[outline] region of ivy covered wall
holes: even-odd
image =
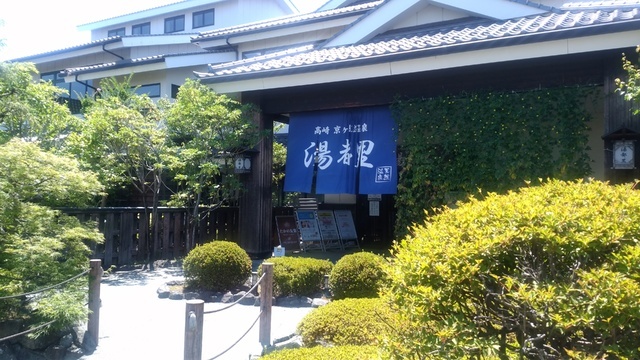
[[[396,197],[396,239],[407,234],[409,225],[425,220],[425,211],[430,212],[443,205],[483,192],[503,192],[548,178],[569,180],[591,175],[588,143],[590,115],[586,107],[596,91],[591,87],[573,87],[536,90],[527,92],[481,92],[424,99],[396,99],[391,107],[398,126],[399,176],[398,193]]]

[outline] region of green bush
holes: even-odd
[[[263,261],[269,263],[273,263],[274,291],[274,296],[287,296],[291,295],[308,296],[313,296],[323,289],[324,276],[330,274],[334,264],[327,260],[297,257],[276,257]],[[262,273],[262,264],[258,269],[260,276]]]
[[[262,360],[298,360],[302,359],[307,360],[368,360],[379,359],[378,350],[376,347],[370,346],[338,346],[329,348],[321,347],[290,349],[286,349],[270,353],[260,358]]]
[[[389,327],[394,327],[394,317],[388,305],[379,298],[365,298],[357,299],[350,299],[336,300],[313,310],[305,316],[297,326],[297,331],[301,336],[305,346],[326,345],[334,346],[347,345],[377,345],[381,336],[388,331]]]
[[[193,287],[218,291],[232,290],[234,288],[241,285],[251,276],[252,264],[251,260],[247,253],[235,243],[227,241],[214,241],[192,249],[185,258],[183,264],[185,278],[189,287]]]
[[[627,186],[613,186],[600,182],[566,182],[551,179],[540,186],[526,188],[503,195],[489,194],[482,200],[472,199],[453,210],[447,209],[411,229],[412,235],[394,246],[394,263],[386,268],[391,281],[384,291],[405,326],[398,327],[385,342],[385,350],[393,358],[543,358],[547,359],[586,358],[639,358],[640,302],[640,193]]]
[[[368,252],[359,252],[352,254],[346,255],[337,261],[329,277],[329,286],[332,292],[334,299],[353,298],[374,297],[378,297],[378,292],[385,280],[385,275],[383,268],[384,259],[382,256]]]

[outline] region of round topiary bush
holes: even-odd
[[[378,297],[378,292],[386,278],[383,269],[384,259],[382,256],[368,252],[360,252],[352,254],[346,255],[337,261],[331,272],[329,279],[329,286],[332,292],[334,299],[355,298]]]
[[[218,291],[231,290],[241,285],[248,279],[251,274],[252,264],[251,260],[247,253],[235,243],[227,241],[214,241],[209,243],[199,246],[190,251],[184,260],[183,265],[184,273],[188,288],[189,287]]]
[[[334,300],[308,313],[300,322],[297,327],[297,332],[301,335],[304,346],[326,345],[330,346],[353,345],[377,345],[382,337],[395,323],[393,314],[388,305],[379,298],[365,298],[357,299]]]
[[[333,267],[333,263],[328,260],[298,257],[276,257],[265,260],[264,262],[273,263],[273,277],[274,285],[273,290],[274,296],[287,296],[291,295],[306,296],[312,296],[322,291],[325,275],[329,275]],[[258,270],[260,277],[262,273],[262,264]]]
[[[481,200],[471,199],[454,209],[446,209],[411,229],[412,235],[394,246],[392,264],[386,268],[391,280],[383,291],[399,314],[402,325],[384,344],[391,358],[576,359],[640,359],[638,336],[640,330],[640,192],[627,185],[614,186],[601,182],[551,180],[540,186],[531,186],[504,195],[486,194]]]

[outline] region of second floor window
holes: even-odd
[[[193,28],[197,28],[201,27],[214,25],[214,9],[208,9],[210,10],[206,10],[193,13]]]
[[[123,36],[125,35],[125,27],[111,30],[108,31],[108,37]]]
[[[148,35],[151,33],[150,30],[150,23],[148,22],[146,23],[134,25],[132,27],[132,35]]]
[[[173,17],[164,19],[164,32],[167,33],[171,33],[175,32],[184,31],[185,27],[185,19],[184,14],[180,16]]]

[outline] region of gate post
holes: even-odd
[[[103,273],[100,259],[91,259],[90,262],[89,283],[88,302],[89,313],[88,316],[87,332],[89,337],[93,343],[92,345],[98,346],[99,338],[99,331],[100,309],[101,303],[100,294],[101,278]]]
[[[271,345],[271,321],[272,305],[273,283],[273,263],[262,263],[262,269],[264,276],[261,286],[260,297],[260,311],[259,340],[263,348]]]
[[[203,325],[204,301],[199,299],[194,300],[189,300],[186,302],[185,321],[184,352],[184,360],[202,360],[202,347]]]

